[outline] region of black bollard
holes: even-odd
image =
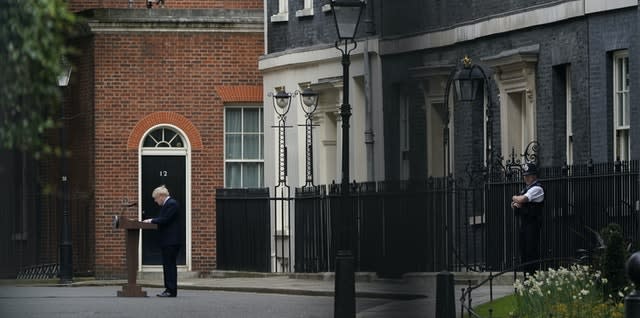
[[[436,317],[441,318],[455,318],[455,307],[454,284],[454,276],[451,272],[444,271],[437,274],[436,293]]]
[[[336,271],[335,280],[334,311],[334,318],[351,318],[355,317],[355,267],[354,258],[350,250],[341,250],[337,252],[335,260]]]
[[[625,310],[625,318],[635,318],[640,317],[640,252],[635,252],[628,260],[626,264],[626,271],[629,278],[634,284],[636,286],[636,290],[632,292],[627,296],[626,295],[624,304]]]

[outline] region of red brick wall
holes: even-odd
[[[215,210],[214,189],[223,186],[223,104],[215,92],[216,85],[261,85],[262,77],[257,68],[257,61],[263,49],[263,36],[259,33],[132,33],[97,34],[94,41],[95,87],[95,250],[95,275],[102,277],[123,275],[125,265],[123,232],[111,229],[111,217],[124,197],[133,202],[138,199],[138,150],[128,148],[128,140],[140,121],[156,112],[174,113],[187,119],[201,136],[202,148],[192,150],[191,162],[192,216],[192,262],[194,271],[215,269]],[[137,217],[137,211],[130,209],[128,217]],[[195,136],[186,136],[193,142]]]
[[[165,0],[165,8],[176,9],[208,9],[213,8],[236,9],[259,9],[263,8],[263,0]],[[71,0],[68,1],[70,9],[75,12],[88,9],[105,8],[128,8],[128,0]],[[146,8],[146,0],[133,0],[133,8]],[[154,4],[154,8],[158,8],[158,6]]]

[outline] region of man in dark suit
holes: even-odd
[[[177,297],[177,257],[182,241],[181,229],[179,220],[180,206],[176,200],[170,197],[168,189],[163,185],[155,189],[152,194],[154,200],[161,208],[157,217],[145,220],[142,222],[158,224],[158,242],[162,253],[163,271],[165,291],[157,295],[159,297]]]

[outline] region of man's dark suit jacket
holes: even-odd
[[[176,245],[181,245],[183,241],[182,229],[179,222],[180,216],[180,205],[174,198],[169,197],[160,210],[158,217],[152,219],[151,222],[158,225],[158,242],[161,247]]]

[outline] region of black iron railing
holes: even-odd
[[[218,191],[218,238],[219,264],[228,269],[256,268],[268,271],[265,261],[274,251],[268,249],[276,246],[278,257],[294,265],[288,269],[300,272],[334,271],[335,247],[339,239],[348,240],[353,246],[357,270],[377,272],[386,276],[395,276],[412,271],[498,271],[519,266],[518,237],[518,220],[510,207],[511,197],[523,187],[519,170],[509,168],[489,175],[479,168],[475,179],[433,178],[421,181],[366,183],[352,184],[351,199],[354,215],[345,216],[339,209],[340,185],[314,186],[295,189],[293,197],[270,198],[267,192],[256,195],[264,201],[256,206],[247,205],[245,197],[235,192],[233,196]],[[626,240],[634,243],[639,241],[640,187],[640,161],[568,166],[538,169],[545,191],[545,203],[542,216],[541,257],[547,259],[575,257],[578,250],[592,250],[598,244],[594,233],[610,223],[620,223]],[[291,223],[286,244],[269,230],[269,208],[284,200],[289,202],[286,219]],[[228,241],[259,238],[265,240],[264,244],[233,243],[258,250],[225,251],[237,247]],[[260,254],[260,264],[242,264],[237,253]],[[340,238],[336,229],[345,222],[354,222],[346,237]],[[255,231],[257,225],[262,234],[258,236],[241,235],[243,231]],[[226,218],[257,218],[231,221]],[[254,190],[233,190],[248,193]],[[251,213],[237,210],[252,209]],[[557,265],[544,263],[543,267]]]
[[[640,170],[639,161],[631,161],[540,169],[540,176],[545,192],[545,200],[542,219],[541,234],[541,258],[559,258],[576,256],[576,250],[592,250],[598,243],[596,233],[611,222],[621,225],[626,240],[634,243],[638,241],[640,202],[639,183]],[[515,177],[505,180],[494,180],[486,183],[486,207],[487,247],[487,269],[498,270],[516,266],[518,262],[518,220],[509,207],[510,197],[523,186]]]

